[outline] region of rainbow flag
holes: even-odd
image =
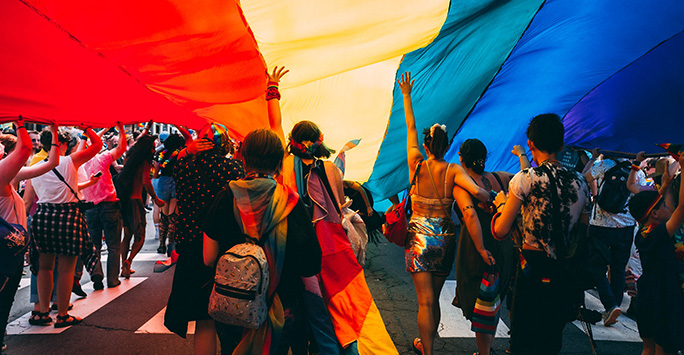
[[[344,176],[346,165],[346,152],[357,146],[360,143],[361,139],[354,139],[346,143],[340,150],[333,163],[342,171],[343,176]]]

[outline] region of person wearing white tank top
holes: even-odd
[[[11,224],[18,224],[26,229],[26,213],[23,201],[14,188],[22,180],[32,178],[48,171],[58,164],[59,156],[57,149],[51,150],[49,160],[41,166],[24,167],[32,152],[32,145],[30,136],[24,126],[23,120],[20,116],[15,124],[17,137],[0,134],[0,217]],[[0,352],[4,351],[6,347],[3,339],[11,307],[22,276],[23,264],[23,252],[10,262],[14,264],[15,272],[11,275],[0,275],[0,300],[10,300],[7,302],[0,302]],[[53,126],[52,131],[56,132],[58,126]]]
[[[64,157],[70,138],[69,132],[63,131],[53,135],[53,142],[57,136],[59,155],[63,157],[56,168],[41,176],[32,179],[26,186],[38,196],[38,208],[32,222],[33,239],[38,253],[38,291],[40,310],[33,315],[33,324],[49,324],[52,320],[49,316],[50,297],[53,289],[53,273],[55,257],[59,255],[57,294],[58,315],[54,327],[59,328],[80,323],[81,319],[67,314],[73,282],[75,266],[78,256],[82,256],[88,270],[92,272],[99,261],[88,233],[84,216],[78,207],[78,199],[75,192],[78,188],[78,168],[97,154],[103,146],[100,138],[91,128],[85,128],[84,132],[91,141],[91,145],[85,149],[73,153],[67,157]],[[57,175],[62,175],[63,181]]]

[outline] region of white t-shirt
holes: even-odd
[[[42,175],[31,179],[32,184],[38,199],[38,203],[48,203],[59,204],[64,203],[77,202],[78,200],[64,182],[62,182],[52,170]],[[78,188],[78,174],[70,156],[60,157],[59,165],[55,168],[64,178],[75,192]]]

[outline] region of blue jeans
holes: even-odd
[[[601,302],[606,311],[621,305],[623,298],[625,286],[625,268],[629,259],[634,235],[634,226],[621,228],[611,228],[595,226],[589,226],[589,238],[596,238],[601,241],[609,248],[610,254],[609,266],[610,268],[610,281],[605,274],[603,275],[598,275],[596,280],[597,288]]]
[[[104,233],[104,238],[107,245],[108,254],[107,267],[107,282],[109,286],[113,286],[119,283],[118,279],[120,267],[120,250],[122,231],[122,222],[119,201],[113,202],[105,201],[95,205],[95,207],[88,210],[85,213],[88,231],[98,253],[99,254],[102,247],[102,236]],[[99,275],[104,276],[102,267],[100,262],[92,276]]]

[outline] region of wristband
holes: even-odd
[[[635,164],[632,164],[631,166],[631,170],[633,171],[637,171],[640,170],[640,166]]]
[[[17,126],[16,130],[23,128],[26,129],[26,127],[22,125],[18,127]]]
[[[499,207],[503,206],[507,203],[505,202],[502,203],[497,206],[496,207],[497,212],[499,208]]]
[[[498,236],[497,235],[495,232],[495,222],[498,217],[503,213],[500,212],[498,212],[492,217],[491,226],[490,225],[492,236],[497,240],[501,241],[505,239],[506,238],[505,236],[502,238]]]
[[[273,100],[271,99],[276,99],[280,100],[281,99],[281,95],[278,89],[278,86],[272,86],[274,85],[270,86],[266,89],[266,101]]]
[[[526,153],[522,153],[517,156],[520,158],[522,158],[524,156],[526,159],[527,157]]]

